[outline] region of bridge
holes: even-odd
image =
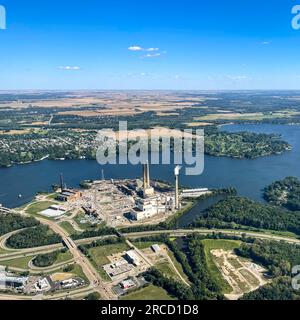
[[[0,206],[0,214],[6,214],[4,215],[9,214],[20,214],[19,212],[15,211],[12,209],[7,208],[2,206],[1,204]]]

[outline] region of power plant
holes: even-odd
[[[177,210],[180,209],[179,191],[179,176],[181,168],[180,166],[176,166],[174,171],[175,177],[175,207]]]
[[[104,170],[102,170],[102,179],[98,181],[94,181],[90,183],[89,188],[82,190],[67,189],[65,184],[63,174],[60,175],[60,186],[62,190],[55,198],[65,203],[66,211],[75,208],[81,207],[89,216],[96,217],[105,222],[110,226],[126,225],[130,223],[146,221],[163,221],[181,208],[187,201],[180,202],[183,199],[197,198],[211,192],[206,188],[180,190],[179,185],[179,178],[181,167],[177,165],[174,169],[175,188],[162,181],[151,181],[150,174],[150,164],[147,162],[142,165],[142,174],[141,178],[133,179],[113,180],[115,179],[104,180]]]
[[[155,188],[151,187],[150,180],[150,174],[149,163],[147,160],[146,164],[143,164],[143,197],[145,198],[150,197],[154,195],[154,189]]]

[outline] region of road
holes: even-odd
[[[103,281],[95,268],[91,263],[88,258],[83,255],[77,246],[81,243],[86,243],[105,238],[109,236],[103,236],[73,241],[69,236],[66,231],[55,222],[38,217],[37,219],[43,224],[47,225],[56,233],[60,235],[73,256],[75,262],[79,264],[90,282],[88,287],[73,290],[68,293],[58,293],[51,296],[43,296],[42,299],[63,299],[67,297],[82,297],[94,291],[99,292],[103,300],[114,300],[118,297],[111,291],[111,287]],[[152,266],[152,264],[143,254],[140,250],[138,250],[130,240],[136,238],[162,234],[168,234],[173,237],[179,237],[191,234],[211,235],[215,233],[220,233],[228,235],[241,237],[242,235],[259,239],[278,241],[284,241],[293,244],[300,245],[300,240],[295,238],[286,237],[278,235],[266,234],[257,232],[214,229],[180,229],[176,230],[165,230],[138,232],[134,233],[124,234],[122,235],[127,238],[127,244],[138,252],[149,265]],[[23,257],[24,255],[33,255],[39,252],[46,252],[54,248],[63,247],[59,243],[58,245],[34,248],[22,250],[6,254],[0,256],[0,260],[11,258]],[[33,298],[31,297],[18,296],[5,294],[0,296],[0,300],[30,300]],[[7,235],[1,238],[1,243],[5,245],[4,239],[7,239]]]
[[[102,298],[102,299],[109,300],[115,299],[116,297],[110,289],[110,287],[106,285],[102,279],[97,271],[86,256],[82,254],[82,253],[78,248],[76,244],[69,236],[65,230],[57,224],[55,222],[38,217],[37,219],[43,224],[48,225],[54,232],[58,234],[62,237],[63,241],[68,248],[70,252],[73,256],[75,262],[80,265],[84,273],[87,277],[93,287],[95,291],[99,292]]]
[[[208,235],[220,233],[227,235],[236,236],[242,237],[240,236],[244,235],[247,237],[251,237],[259,239],[271,240],[276,241],[282,241],[287,242],[292,244],[296,244],[300,245],[300,239],[293,238],[287,237],[261,233],[257,232],[244,231],[240,231],[216,229],[180,229],[176,230],[166,230],[150,231],[131,233],[127,234],[123,234],[124,237],[129,238],[136,238],[154,235],[165,234],[169,234],[170,236],[179,237],[185,236],[191,234],[199,234]]]

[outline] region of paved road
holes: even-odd
[[[108,300],[115,300],[116,298],[115,294],[111,291],[110,287],[101,278],[97,271],[87,258],[80,251],[77,246],[77,244],[90,242],[108,237],[106,236],[97,237],[73,241],[67,234],[65,230],[54,222],[41,218],[37,218],[42,223],[48,225],[51,229],[62,237],[64,242],[69,249],[74,258],[74,261],[80,265],[90,282],[90,286],[88,287],[75,290],[69,293],[59,293],[52,296],[44,296],[43,299],[63,299],[67,297],[82,297],[94,291],[99,292],[102,298]],[[298,239],[256,232],[215,229],[188,229],[190,230],[181,229],[179,230],[164,230],[140,232],[125,234],[124,235],[127,239],[128,243],[131,247],[135,247],[128,239],[132,239],[136,238],[162,234],[169,234],[170,236],[179,237],[195,233],[195,234],[210,235],[214,233],[220,233],[228,235],[241,237],[242,235],[259,239],[264,239],[276,241],[284,241],[293,244],[300,245],[300,240]],[[0,295],[0,300],[31,300],[33,297],[16,296],[3,294],[5,295]],[[32,248],[25,252],[33,254],[37,252],[37,250],[49,250],[51,246],[40,248]],[[16,255],[24,256],[24,251],[12,253]],[[1,259],[7,256],[2,254]],[[150,262],[146,260],[150,266]],[[10,253],[8,256],[12,256]]]
[[[51,229],[62,237],[63,241],[68,248],[70,252],[73,256],[75,262],[81,266],[83,271],[94,288],[94,290],[100,293],[102,299],[109,300],[117,298],[110,289],[110,287],[105,284],[100,276],[97,271],[86,256],[84,256],[77,246],[75,242],[72,240],[64,229],[54,222],[38,217],[37,219],[43,224],[48,225]]]
[[[210,235],[216,233],[220,233],[233,236],[237,236],[241,237],[243,234],[247,237],[251,237],[260,239],[264,239],[276,241],[282,241],[294,244],[300,244],[300,239],[292,238],[281,236],[260,233],[258,232],[226,230],[218,229],[179,229],[177,230],[167,230],[149,231],[124,234],[122,235],[128,238],[136,238],[154,235],[165,234],[169,234],[170,236],[179,237],[184,236],[195,233],[196,234]]]

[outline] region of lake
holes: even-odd
[[[226,130],[231,132],[248,131],[263,133],[278,133],[293,146],[293,150],[280,155],[264,157],[252,160],[248,159],[234,159],[230,158],[205,156],[205,166],[204,173],[199,176],[180,176],[180,184],[192,187],[222,188],[232,186],[236,188],[239,194],[262,202],[262,191],[264,187],[276,180],[289,176],[295,176],[300,178],[300,126],[261,124],[253,125],[231,125],[223,126],[221,130]],[[102,167],[95,161],[85,160],[53,161],[45,160],[44,161],[23,165],[16,165],[9,168],[0,168],[0,203],[8,207],[17,207],[31,200],[38,191],[51,191],[51,184],[59,184],[59,174],[63,173],[68,186],[76,187],[82,179],[101,179],[101,169],[104,169],[105,178],[134,178],[142,175],[142,171],[140,166],[109,165]],[[174,165],[152,165],[151,170],[151,177],[174,183],[173,171]],[[17,197],[22,194],[22,198]]]

